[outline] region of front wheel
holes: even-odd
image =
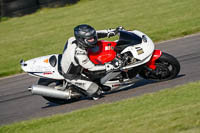
[[[158,81],[164,81],[172,79],[176,77],[180,71],[180,64],[177,59],[173,56],[167,53],[165,53],[163,52],[162,54],[155,62],[156,69],[154,70],[150,70],[146,68],[145,68],[139,73],[141,77],[142,77],[149,80]]]

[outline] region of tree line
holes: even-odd
[[[36,11],[41,8],[46,7],[54,7],[65,6],[67,4],[74,4],[81,0],[0,0],[0,16],[3,17],[12,17],[21,16],[32,13]]]

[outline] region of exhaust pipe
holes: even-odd
[[[70,90],[64,91],[56,90],[52,88],[47,86],[37,85],[33,85],[29,88],[27,89],[32,92],[32,94],[44,96],[49,97],[61,99],[71,99],[71,92]]]

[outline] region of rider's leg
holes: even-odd
[[[76,77],[77,78],[71,80],[67,79],[66,78],[67,82],[68,82],[80,88],[85,91],[87,96],[88,95],[90,97],[100,97],[100,89],[99,85],[93,82],[87,78],[82,76],[80,76]]]

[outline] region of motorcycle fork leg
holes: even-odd
[[[157,69],[156,68],[155,61],[160,58],[160,57],[162,54],[161,50],[154,50],[154,51],[150,60],[146,65],[147,65],[147,67],[153,70]]]

